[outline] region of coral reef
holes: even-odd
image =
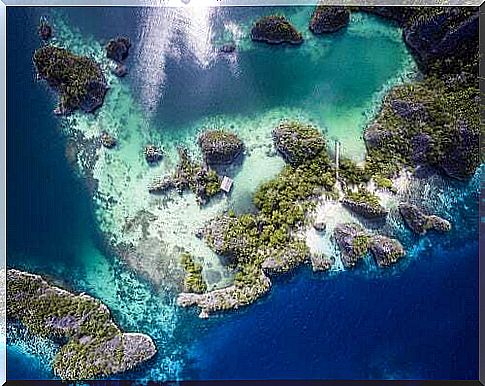
[[[173,175],[162,178],[153,182],[149,189],[150,193],[165,193],[175,188],[181,195],[185,190],[190,189],[196,195],[197,201],[200,205],[204,205],[208,202],[210,198],[221,192],[220,186],[221,182],[221,178],[215,171],[193,161],[190,157],[186,149],[181,147],[178,150],[180,160]]]

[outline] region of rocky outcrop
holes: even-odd
[[[131,45],[130,39],[128,37],[120,36],[110,40],[109,41],[105,48],[106,52],[106,58],[110,59],[120,63],[124,61],[128,56]]]
[[[342,205],[357,214],[367,219],[378,219],[386,217],[388,212],[380,203],[379,198],[374,194],[363,188],[360,187],[358,191],[348,191],[345,197],[341,201]]]
[[[324,232],[326,228],[326,224],[325,223],[321,221],[318,221],[313,224],[313,228],[318,232]]]
[[[50,87],[57,91],[59,95],[59,104],[55,111],[56,114],[66,114],[79,108],[87,112],[92,112],[102,105],[108,87],[102,71],[98,64],[93,60],[87,57],[74,55],[74,54],[65,49],[49,45],[46,45],[36,50],[34,54],[33,59],[37,72],[39,78],[46,80]]]
[[[369,149],[373,148],[377,148],[381,146],[393,137],[393,133],[384,127],[378,122],[374,122],[364,130],[364,140],[367,148]]]
[[[177,304],[183,307],[187,307],[195,305],[201,309],[199,316],[201,318],[207,318],[212,313],[219,311],[234,309],[250,304],[268,292],[271,287],[271,281],[261,270],[251,285],[246,285],[240,286],[236,284],[223,289],[215,290],[201,294],[187,293],[180,293],[177,299]]]
[[[241,155],[244,149],[244,143],[238,138],[236,134],[222,130],[209,130],[204,132],[199,136],[198,141],[206,163],[210,165],[225,164],[230,164]]]
[[[256,21],[251,30],[251,39],[254,41],[261,41],[270,44],[279,44],[283,43],[296,44],[300,44],[304,41],[301,33],[297,31],[295,27],[283,16],[278,16],[273,15],[269,16],[266,16]]]
[[[56,375],[65,380],[93,379],[97,377],[106,376],[126,371],[151,358],[156,354],[156,348],[151,338],[143,334],[122,332],[112,319],[108,308],[96,299],[84,294],[76,295],[46,282],[42,277],[9,268],[7,272],[7,317],[24,325],[31,333],[40,335],[65,342],[53,360],[53,368]]]
[[[381,219],[386,217],[388,213],[386,209],[379,204],[372,203],[351,198],[347,197],[341,200],[342,205],[350,210],[355,213],[367,219]]]
[[[349,22],[350,18],[350,11],[346,7],[340,6],[328,6],[320,5],[316,7],[311,19],[309,27],[312,32],[316,34],[330,33],[335,32],[347,26]]]
[[[446,220],[438,216],[434,215],[427,215],[415,205],[408,203],[399,203],[399,211],[405,222],[408,227],[415,233],[420,235],[424,235],[428,230],[434,230],[440,232],[448,232],[451,228],[451,224]]]
[[[277,150],[283,157],[285,161],[293,165],[298,165],[307,160],[314,158],[320,153],[325,150],[325,140],[316,127],[293,121],[282,121],[273,131],[273,141]]]
[[[120,36],[116,38],[109,41],[105,48],[106,52],[106,57],[114,61],[115,66],[112,71],[116,76],[121,77],[125,76],[128,72],[127,66],[123,63],[128,56],[131,45],[130,39],[128,37]]]
[[[286,249],[278,250],[270,250],[266,251],[266,255],[268,255],[262,263],[262,269],[267,275],[284,273],[289,271],[308,260],[308,256],[306,248],[296,243],[294,244],[289,244]]]
[[[376,235],[371,238],[369,244],[369,249],[375,260],[378,265],[382,267],[386,267],[396,263],[396,262],[406,254],[403,247],[399,241],[385,236],[380,235]]]
[[[355,223],[347,223],[345,224],[338,224],[334,230],[334,237],[337,244],[340,249],[343,263],[346,268],[354,268],[358,261],[364,257],[368,251],[370,238],[367,232],[359,225]]]
[[[327,271],[331,269],[335,262],[334,258],[325,256],[323,253],[312,253],[310,256],[311,265],[314,272],[321,271]]]
[[[222,215],[215,218],[206,223],[197,233],[196,236],[204,239],[212,250],[219,255],[227,256],[231,256],[236,254],[240,251],[244,249],[246,245],[244,237],[231,237],[230,232],[231,227],[234,227],[237,223],[237,218]]]

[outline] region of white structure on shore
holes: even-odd
[[[224,176],[222,181],[221,184],[220,189],[227,193],[229,193],[231,189],[233,184],[233,180],[230,178],[226,176]]]

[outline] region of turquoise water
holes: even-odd
[[[66,8],[52,15],[59,45],[96,57],[108,72],[101,45],[119,32],[128,34],[134,43],[128,63],[130,74],[121,81],[109,75],[110,89],[103,108],[93,115],[75,114],[62,124],[51,114],[55,98],[41,85],[32,81],[31,54],[38,44],[34,29],[44,9],[9,8],[9,101],[28,98],[29,103],[8,105],[9,126],[8,145],[8,265],[48,275],[55,282],[96,296],[109,306],[117,322],[127,330],[151,334],[159,349],[159,355],[139,369],[119,377],[152,379],[245,378],[394,378],[473,378],[477,370],[469,367],[477,355],[473,347],[477,329],[476,278],[471,280],[476,264],[476,234],[462,234],[472,247],[464,251],[459,273],[450,283],[448,274],[457,268],[452,249],[447,251],[449,259],[438,259],[422,244],[449,244],[452,237],[417,240],[402,229],[396,229],[413,253],[384,280],[370,269],[313,277],[306,268],[278,280],[270,296],[244,310],[199,321],[196,310],[177,308],[169,264],[177,260],[182,247],[204,260],[204,275],[219,273],[218,287],[229,283],[232,275],[193,233],[206,220],[231,206],[240,212],[251,209],[251,195],[259,184],[277,174],[284,164],[271,148],[271,130],[281,118],[296,118],[317,124],[329,139],[340,139],[345,154],[359,161],[364,155],[362,129],[376,111],[383,93],[394,84],[413,77],[415,66],[401,39],[401,30],[372,16],[354,14],[348,29],[327,37],[314,37],[307,30],[310,7],[278,8],[304,33],[305,43],[299,47],[272,47],[251,42],[247,37],[252,20],[274,10],[265,8],[201,9]],[[205,127],[226,127],[238,133],[249,149],[242,165],[226,171],[236,180],[232,195],[214,200],[207,208],[199,209],[192,194],[169,196],[165,202],[150,196],[145,188],[152,178],[170,172],[176,163],[175,147],[182,144],[197,158],[196,135]],[[112,152],[101,150],[93,175],[100,180],[98,193],[92,198],[83,179],[83,165],[68,165],[65,153],[66,137],[75,128],[89,137],[107,129],[118,137],[120,147]],[[461,229],[473,229],[473,210],[461,212],[463,205],[476,208],[475,185],[446,186],[429,190],[434,206],[456,220]],[[10,343],[8,376],[19,379],[52,377],[51,371],[23,346]],[[142,240],[137,232],[123,233],[124,220],[147,208],[159,217],[150,226],[150,240]],[[158,167],[148,168],[139,150],[148,142],[162,143],[166,156]],[[120,259],[106,248],[106,242],[133,242],[141,258]],[[390,326],[407,323],[414,306],[423,312],[423,319],[415,319],[416,337],[411,330],[400,332]],[[400,288],[412,281],[415,287],[402,302],[402,313],[389,306],[399,295]],[[220,55],[216,47],[229,39],[235,40],[239,48],[235,55]],[[373,339],[384,339],[369,358],[364,353],[372,347]],[[393,346],[406,351],[406,364],[398,360]],[[446,299],[449,307],[439,307],[432,316],[433,305]],[[32,373],[23,372],[23,363],[34,363]],[[364,314],[368,318],[361,335],[357,333]],[[451,347],[457,334],[463,351]],[[435,356],[419,354],[425,346],[438,348],[424,352]],[[383,330],[375,327],[383,320],[388,321]],[[375,305],[374,299],[385,298],[380,307]],[[438,320],[451,320],[448,325],[440,325]],[[429,273],[440,271],[431,282]],[[434,296],[427,298],[421,294],[429,292]]]

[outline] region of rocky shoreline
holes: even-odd
[[[64,380],[72,380],[91,379],[120,373],[131,369],[153,357],[157,351],[155,345],[149,336],[137,333],[123,333],[114,322],[107,307],[99,301],[83,293],[77,295],[50,284],[40,276],[9,268],[7,272],[7,318],[21,323],[29,332],[61,342],[61,347],[52,364],[55,374]]]

